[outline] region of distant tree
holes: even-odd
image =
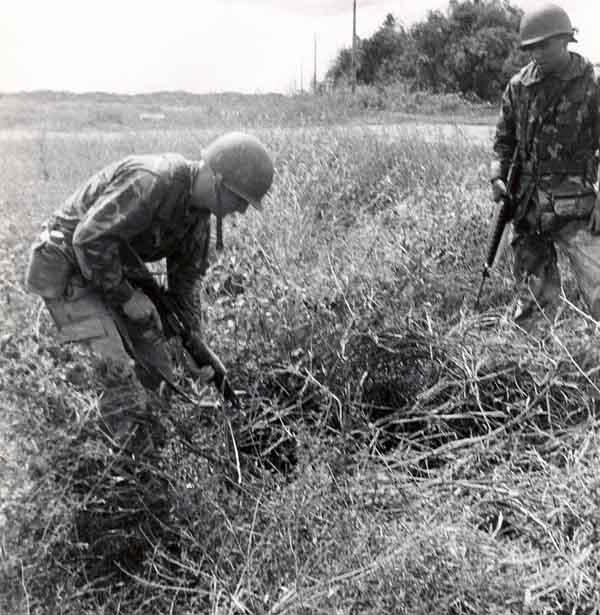
[[[518,27],[522,11],[507,0],[450,0],[447,12],[431,11],[425,20],[415,24],[407,31],[399,25],[393,15],[388,15],[378,30],[369,38],[359,41],[357,57],[357,77],[360,84],[380,84],[395,80],[404,80],[416,88],[440,92],[458,92],[472,95],[485,100],[496,100],[510,76],[527,60],[518,49]],[[351,67],[351,50],[342,49],[327,74],[334,86],[349,79]]]
[[[357,76],[357,82],[364,84],[373,84],[387,81],[395,77],[396,72],[405,51],[409,44],[409,36],[402,27],[398,25],[395,18],[392,14],[388,14],[380,27],[370,38],[357,40],[356,64]],[[352,61],[350,48],[343,48],[338,54],[327,74],[328,79],[335,85],[350,82]]]
[[[417,23],[411,28],[410,33],[413,43],[414,74],[415,84],[419,89],[430,89],[434,91],[447,90],[453,90],[455,85],[451,76],[448,71],[447,50],[451,42],[452,34],[451,25],[447,17],[439,11],[430,11],[426,21]]]
[[[337,86],[350,83],[352,64],[352,50],[348,48],[344,48],[339,51],[337,56],[332,65],[328,70],[326,74],[326,79],[332,83],[334,87]],[[359,53],[356,54],[360,57],[360,46],[361,42],[359,38],[357,48],[359,48]],[[356,64],[360,64],[359,60]]]
[[[395,18],[392,14],[388,14],[380,28],[369,38],[363,41],[361,47],[361,61],[358,73],[358,81],[367,84],[372,84],[378,82],[384,82],[394,79],[402,58],[407,49],[409,36],[402,27],[398,25]]]
[[[438,11],[430,13],[426,21],[415,25],[411,30],[417,56],[415,82],[418,87],[439,91],[455,91],[473,94],[482,99],[489,100],[498,98],[508,78],[521,65],[525,63],[525,57],[518,50],[518,29],[521,13],[520,9],[511,6],[507,1],[491,0],[475,2],[468,0],[463,1],[451,0],[447,16]]]

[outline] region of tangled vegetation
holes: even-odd
[[[266,206],[268,215],[252,214],[226,223],[224,254],[216,254],[202,289],[206,337],[228,366],[244,403],[237,414],[178,373],[185,389],[202,400],[198,407],[176,397],[161,417],[167,440],[161,455],[135,458],[117,450],[98,426],[98,399],[111,371],[77,346],[56,346],[49,321],[39,302],[22,290],[28,244],[42,221],[81,180],[104,163],[131,152],[177,151],[192,158],[215,133],[207,131],[123,132],[108,139],[96,134],[5,140],[0,187],[0,275],[1,279],[0,398],[4,436],[0,530],[0,611],[13,614],[222,613],[592,613],[599,602],[598,510],[600,506],[597,329],[585,315],[568,275],[563,311],[556,321],[529,333],[507,319],[512,287],[503,263],[493,273],[479,314],[472,310],[490,214],[485,176],[487,148],[467,141],[433,142],[354,128],[268,128],[258,132],[276,156],[276,180]]]

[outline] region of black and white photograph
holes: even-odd
[[[5,1],[0,10],[0,615],[600,615],[600,3],[596,0],[185,0]]]

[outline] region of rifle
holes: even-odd
[[[216,247],[215,245],[217,251],[222,251],[224,247],[223,240],[223,217],[219,215],[216,218]]]
[[[135,270],[135,275],[130,278],[134,285],[144,292],[155,305],[159,313],[167,337],[176,336],[180,338],[183,346],[199,368],[209,365],[214,371],[213,383],[220,392],[225,400],[229,402],[237,409],[241,408],[240,402],[227,376],[227,371],[224,365],[217,355],[212,351],[200,337],[192,333],[193,327],[176,297],[158,283],[136,253],[128,246],[128,251],[137,262]]]
[[[518,173],[518,142],[513,153],[506,182],[507,190],[507,195],[502,197],[500,205],[497,209],[493,224],[491,237],[489,241],[487,254],[482,273],[482,277],[474,308],[478,310],[485,281],[490,275],[490,270],[494,263],[498,248],[507,224],[514,216],[514,194]]]

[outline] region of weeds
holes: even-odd
[[[449,142],[430,143],[341,129],[275,129],[258,131],[276,155],[276,179],[263,216],[251,215],[226,223],[226,253],[214,259],[202,289],[205,334],[230,368],[235,386],[243,390],[243,412],[227,421],[210,393],[199,408],[175,398],[163,421],[168,437],[160,459],[133,459],[116,451],[97,425],[103,369],[79,347],[56,347],[49,322],[39,303],[21,290],[28,246],[42,221],[78,183],[104,163],[130,152],[177,151],[192,158],[215,132],[139,133],[106,141],[89,135],[70,141],[44,134],[44,167],[51,179],[44,183],[39,168],[39,143],[8,141],[0,193],[1,318],[0,393],[9,445],[0,544],[0,611],[14,613],[389,613],[592,613],[598,601],[598,389],[596,325],[583,316],[569,276],[563,317],[531,335],[507,319],[511,283],[501,266],[494,271],[481,315],[472,312],[489,217],[482,166],[488,154],[481,146]]]

